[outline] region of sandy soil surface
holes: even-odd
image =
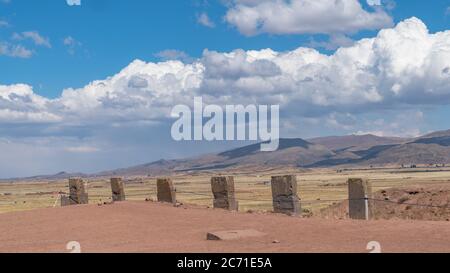
[[[379,241],[383,252],[450,252],[450,222],[404,221],[360,221],[313,219],[304,219],[282,215],[239,213],[195,207],[174,207],[170,205],[147,202],[124,202],[105,206],[90,205],[0,214],[0,252],[68,252],[65,247],[69,241],[79,241],[82,252],[257,252],[367,252],[366,247],[369,241]],[[262,237],[240,239],[236,241],[206,241],[206,235],[208,231],[252,229],[268,234]]]

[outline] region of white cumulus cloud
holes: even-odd
[[[80,6],[81,4],[81,0],[66,0],[67,4],[70,6]]]
[[[280,104],[283,110],[294,115],[317,115],[332,112],[343,112],[374,111],[378,108],[395,108],[401,105],[441,104],[450,100],[450,31],[431,34],[421,20],[412,18],[399,23],[395,28],[381,30],[376,37],[355,41],[353,45],[341,48],[331,55],[322,54],[314,49],[301,47],[293,51],[279,52],[269,49],[254,51],[237,50],[226,53],[205,50],[203,57],[191,63],[172,61],[152,63],[136,60],[117,74],[103,80],[94,81],[88,85],[79,89],[68,88],[56,99],[45,99],[34,94],[29,86],[18,85],[2,86],[3,98],[8,102],[3,109],[50,113],[53,121],[55,116],[65,120],[76,120],[81,123],[112,121],[155,120],[167,118],[171,108],[176,104],[192,100],[195,95],[205,95],[205,101],[213,103],[265,103]],[[38,102],[40,107],[30,107]]]
[[[211,20],[207,13],[201,13],[201,14],[197,16],[197,22],[202,25],[210,28],[214,28],[215,27],[215,23]]]
[[[450,103],[450,30],[431,34],[423,22],[416,18],[410,18],[391,28],[383,29],[374,37],[359,40],[328,55],[311,48],[301,47],[294,50],[281,52],[269,49],[247,51],[240,49],[229,52],[204,51],[203,56],[190,62],[171,60],[157,63],[135,60],[118,73],[102,80],[96,80],[83,87],[65,89],[59,97],[51,99],[37,95],[31,86],[24,84],[0,85],[0,130],[2,137],[14,142],[25,139],[27,144],[15,143],[20,149],[33,149],[32,138],[44,139],[47,147],[57,146],[61,153],[68,152],[77,156],[86,154],[99,156],[94,160],[115,158],[116,162],[120,161],[125,148],[133,146],[135,154],[142,155],[142,145],[148,145],[151,136],[156,143],[166,140],[171,136],[156,137],[168,132],[171,124],[170,114],[172,107],[178,104],[192,104],[194,96],[203,96],[204,103],[225,104],[280,104],[282,132],[288,132],[292,136],[328,132],[344,133],[349,132],[377,132],[386,134],[417,135],[419,124],[427,123],[426,114],[421,109],[433,109]],[[0,147],[7,147],[10,151],[13,144],[2,144],[0,139]]]
[[[321,33],[325,34],[346,33],[351,33],[363,30],[368,30],[378,29],[391,26],[393,22],[392,18],[382,9],[377,7],[372,11],[364,10],[362,6],[358,0],[293,0],[289,1],[279,0],[233,0],[231,5],[225,17],[226,21],[237,28],[242,33],[249,36],[263,33],[278,34],[304,34]],[[376,4],[377,1],[372,1]]]

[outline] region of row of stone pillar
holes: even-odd
[[[87,183],[82,180],[84,179],[74,178],[69,180],[69,196],[61,196],[61,206],[76,205],[88,204],[89,197],[88,199]],[[174,187],[173,182],[169,179],[157,179],[157,197],[159,202],[163,202],[176,203],[176,191]],[[120,178],[112,178],[110,179],[112,195],[112,200],[115,202],[125,201],[126,199],[125,188],[123,180]]]
[[[273,176],[271,180],[273,207],[275,213],[280,213],[292,215],[297,215],[302,213],[300,198],[298,195],[297,179],[295,175],[287,175],[285,176]],[[373,214],[372,188],[370,183],[367,179],[355,178],[348,179],[348,188],[349,216],[351,219],[364,220],[368,220],[372,218]],[[234,177],[213,177],[211,181],[214,198],[214,208],[218,208],[232,210],[238,210],[238,203],[235,197]]]
[[[273,208],[275,213],[280,213],[292,215],[301,214],[301,210],[300,197],[298,196],[297,181],[296,176],[291,175],[285,176],[274,176],[271,181]],[[357,178],[348,180],[349,204],[349,215],[351,219],[360,219],[367,220],[372,217],[372,192],[370,183],[366,180]],[[238,210],[239,206],[235,196],[235,190],[234,177],[228,176],[226,177],[213,177],[211,180],[211,186],[214,199],[213,204],[215,208],[230,210]],[[69,179],[70,196],[61,198],[61,206],[71,205],[88,204],[87,184],[81,179]],[[157,196],[158,202],[176,203],[176,190],[172,181],[170,178],[161,178],[157,180]],[[112,200],[116,202],[126,200],[124,184],[121,178],[111,178]]]
[[[87,188],[87,183],[82,179],[76,178],[72,178],[74,179],[69,179],[69,196],[61,196],[61,206],[75,205],[88,204],[89,198]],[[112,200],[116,202],[117,201],[125,201],[126,199],[125,193],[124,184],[121,178],[111,178],[110,182],[111,184],[112,196]]]

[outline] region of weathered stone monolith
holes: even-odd
[[[126,197],[124,188],[124,184],[122,180],[122,178],[111,178],[110,180],[111,184],[112,194],[112,200],[115,202],[125,201],[126,199]]]
[[[71,205],[70,198],[70,197],[65,195],[61,195],[60,197],[61,203],[61,207],[63,207]]]
[[[287,175],[285,176],[276,176],[272,177],[272,192],[274,212],[277,213],[282,213],[290,215],[298,215],[301,211],[301,207],[297,191],[297,183],[296,176],[292,175]]]
[[[372,196],[372,190],[370,182],[366,179],[356,178],[350,178],[348,181],[349,205],[349,218],[357,220],[370,220],[373,215],[373,201],[371,200]]]
[[[238,202],[236,201],[235,194],[234,177],[230,176],[226,177],[211,177],[211,182],[212,190],[214,197],[213,205],[214,203],[214,208],[230,210],[238,210]]]
[[[77,178],[71,178],[73,179],[69,179],[70,197],[69,195],[70,203],[71,205],[88,204],[88,199],[87,186],[85,182],[81,179]]]
[[[157,194],[158,202],[164,202],[176,204],[176,190],[171,179],[169,178],[160,178],[158,179],[157,180]]]

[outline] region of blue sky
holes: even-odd
[[[246,143],[175,143],[170,140],[170,120],[166,114],[176,103],[192,100],[194,95],[203,95],[208,102],[218,104],[237,103],[281,104],[282,136],[307,138],[316,136],[371,133],[382,135],[417,136],[431,131],[450,128],[448,117],[450,113],[450,63],[449,52],[450,0],[344,0],[340,1],[282,0],[178,0],[164,1],[132,0],[81,0],[81,5],[68,5],[67,0],[0,0],[0,148],[15,156],[0,158],[0,177],[16,176],[65,170],[90,172],[142,163],[163,158],[178,158],[235,147]],[[26,166],[26,170],[15,168],[17,161]],[[143,81],[144,86],[134,86]],[[36,156],[44,158],[37,162]]]
[[[326,39],[325,35],[282,35],[266,34],[250,37],[242,35],[234,28],[222,21],[227,9],[220,1],[182,1],[178,0],[162,1],[133,0],[129,1],[83,0],[81,6],[68,6],[65,0],[41,0],[37,1],[19,0],[11,0],[12,3],[0,5],[0,17],[11,25],[0,30],[0,39],[7,40],[15,32],[34,30],[50,40],[52,48],[36,48],[34,57],[23,60],[15,58],[0,57],[0,83],[7,84],[22,82],[35,86],[35,92],[50,97],[57,97],[65,87],[81,87],[95,79],[102,79],[115,73],[135,59],[141,59],[147,61],[158,61],[157,53],[169,49],[174,49],[186,52],[189,56],[200,57],[205,48],[222,52],[227,52],[239,48],[248,50],[270,48],[278,51],[291,50],[303,45],[307,45],[311,38],[322,40]],[[447,29],[450,22],[450,16],[446,16],[446,8],[450,5],[450,1],[442,0],[425,1],[417,0],[396,0],[394,9],[389,11],[396,22],[415,16],[424,21],[430,30],[434,32]],[[63,42],[66,37],[72,37],[82,44],[75,49],[75,54],[71,55]],[[206,27],[198,23],[198,17],[203,13],[207,13],[216,26],[214,28]],[[373,35],[375,31],[362,31],[351,36],[357,39]]]

